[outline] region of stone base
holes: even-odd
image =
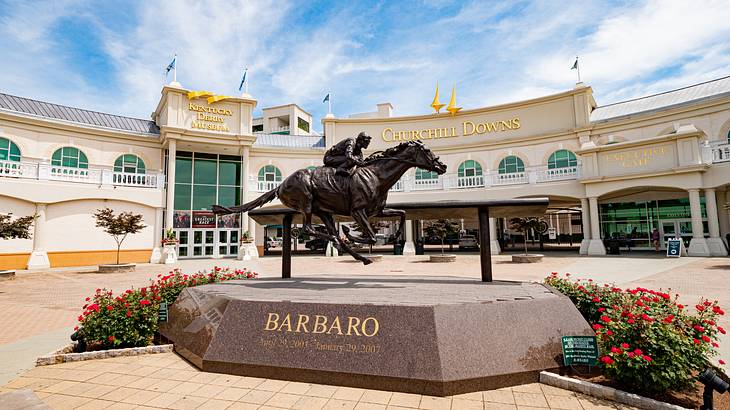
[[[14,270],[0,270],[0,281],[7,280],[11,280],[15,278],[15,275],[16,271]]]
[[[318,383],[444,396],[538,381],[538,371],[562,367],[561,337],[568,335],[593,335],[593,331],[568,298],[538,283],[493,282],[448,278],[399,276],[314,279],[263,279],[229,282],[186,288],[169,310],[169,321],[160,324],[159,333],[174,343],[175,350],[203,371],[313,383]]]
[[[150,259],[150,263],[153,264],[157,264],[162,263],[162,252],[160,247],[154,247],[152,251]]]
[[[328,242],[327,245],[325,252],[325,256],[330,257],[338,257],[339,253],[336,247],[330,242]]]
[[[711,256],[710,249],[707,242],[706,238],[692,238],[689,246],[687,250],[688,256]]]
[[[490,240],[490,251],[492,255],[496,255],[501,253],[501,249],[498,241],[496,240]]]
[[[718,238],[707,238],[706,241],[711,256],[728,256],[728,252],[724,242],[721,238],[717,237]]]
[[[415,249],[415,244],[411,241],[407,241],[404,245],[402,254],[405,256],[411,256],[416,254]]]
[[[27,270],[46,269],[50,268],[50,262],[46,251],[33,251],[30,256],[28,261]]]
[[[170,246],[166,245],[164,247],[164,264],[173,264],[177,262],[177,255],[176,248],[175,244]]]
[[[606,255],[606,250],[602,240],[600,239],[591,239],[588,246],[587,255]]]
[[[259,258],[258,250],[254,243],[250,242],[251,243],[241,243],[239,248],[239,252],[237,258],[238,260],[242,260],[246,261],[251,260],[255,260]]]
[[[579,252],[580,255],[587,255],[590,242],[590,240],[588,239],[583,239],[581,242]]]
[[[542,261],[544,255],[540,254],[513,254],[512,257],[512,263],[538,263]]]
[[[456,255],[450,254],[443,255],[439,254],[440,255],[430,255],[429,260],[429,262],[436,263],[448,263],[455,262],[456,258]]]
[[[111,273],[130,272],[134,272],[136,268],[136,263],[127,263],[125,264],[104,264],[98,266],[98,273]]]

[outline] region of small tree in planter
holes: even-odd
[[[428,236],[435,236],[441,239],[441,252],[444,256],[444,251],[445,239],[448,235],[458,233],[460,225],[449,219],[441,219],[432,221],[425,227],[425,231]]]
[[[512,218],[510,221],[510,229],[512,229],[521,232],[523,235],[524,243],[525,255],[528,255],[527,246],[527,234],[531,229],[541,235],[547,231],[548,227],[547,223],[541,218],[537,217],[521,217],[519,218]]]
[[[251,231],[245,230],[247,231],[242,232],[241,237],[241,243],[251,243],[252,241],[252,236],[250,232]]]
[[[15,220],[11,220],[11,214],[0,214],[0,239],[8,240],[9,239],[30,239],[31,235],[30,228],[36,216],[35,215],[17,218]]]
[[[142,222],[143,218],[141,214],[135,214],[131,212],[123,212],[118,215],[114,215],[114,211],[109,208],[99,210],[93,215],[96,221],[96,227],[99,227],[112,236],[117,244],[117,248],[116,265],[119,265],[120,249],[122,242],[126,239],[127,235],[137,233],[146,227]]]

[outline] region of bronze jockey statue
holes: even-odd
[[[336,174],[343,176],[351,176],[357,166],[363,166],[364,160],[362,150],[367,148],[372,138],[366,132],[360,132],[356,138],[348,138],[341,141],[330,148],[324,155],[324,166],[336,168]]]

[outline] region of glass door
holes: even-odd
[[[178,248],[178,257],[183,258],[188,258],[191,254],[189,246],[190,246],[190,229],[181,229],[177,231],[177,237],[179,241]]]
[[[238,229],[218,229],[218,253],[220,257],[233,257],[237,256],[238,252],[239,240],[239,234]]]
[[[669,239],[673,239],[677,237],[677,234],[679,230],[678,222],[674,221],[663,221],[660,226],[660,233],[662,240],[660,244],[661,249],[666,249],[666,246]]]

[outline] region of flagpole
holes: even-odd
[[[248,94],[248,84],[250,80],[250,76],[247,75],[248,68],[246,66],[245,70],[246,80],[244,83],[245,89],[245,94]]]
[[[578,58],[578,56],[576,56],[576,66],[578,79],[578,83],[580,83],[581,82],[580,73]]]
[[[331,93],[328,93],[329,97],[328,102],[328,113],[331,114],[332,114],[332,101]]]
[[[173,81],[176,82],[177,82],[176,75],[178,62],[177,61],[177,53],[175,53],[174,58],[175,66],[174,64],[173,70],[174,72],[173,77]]]

